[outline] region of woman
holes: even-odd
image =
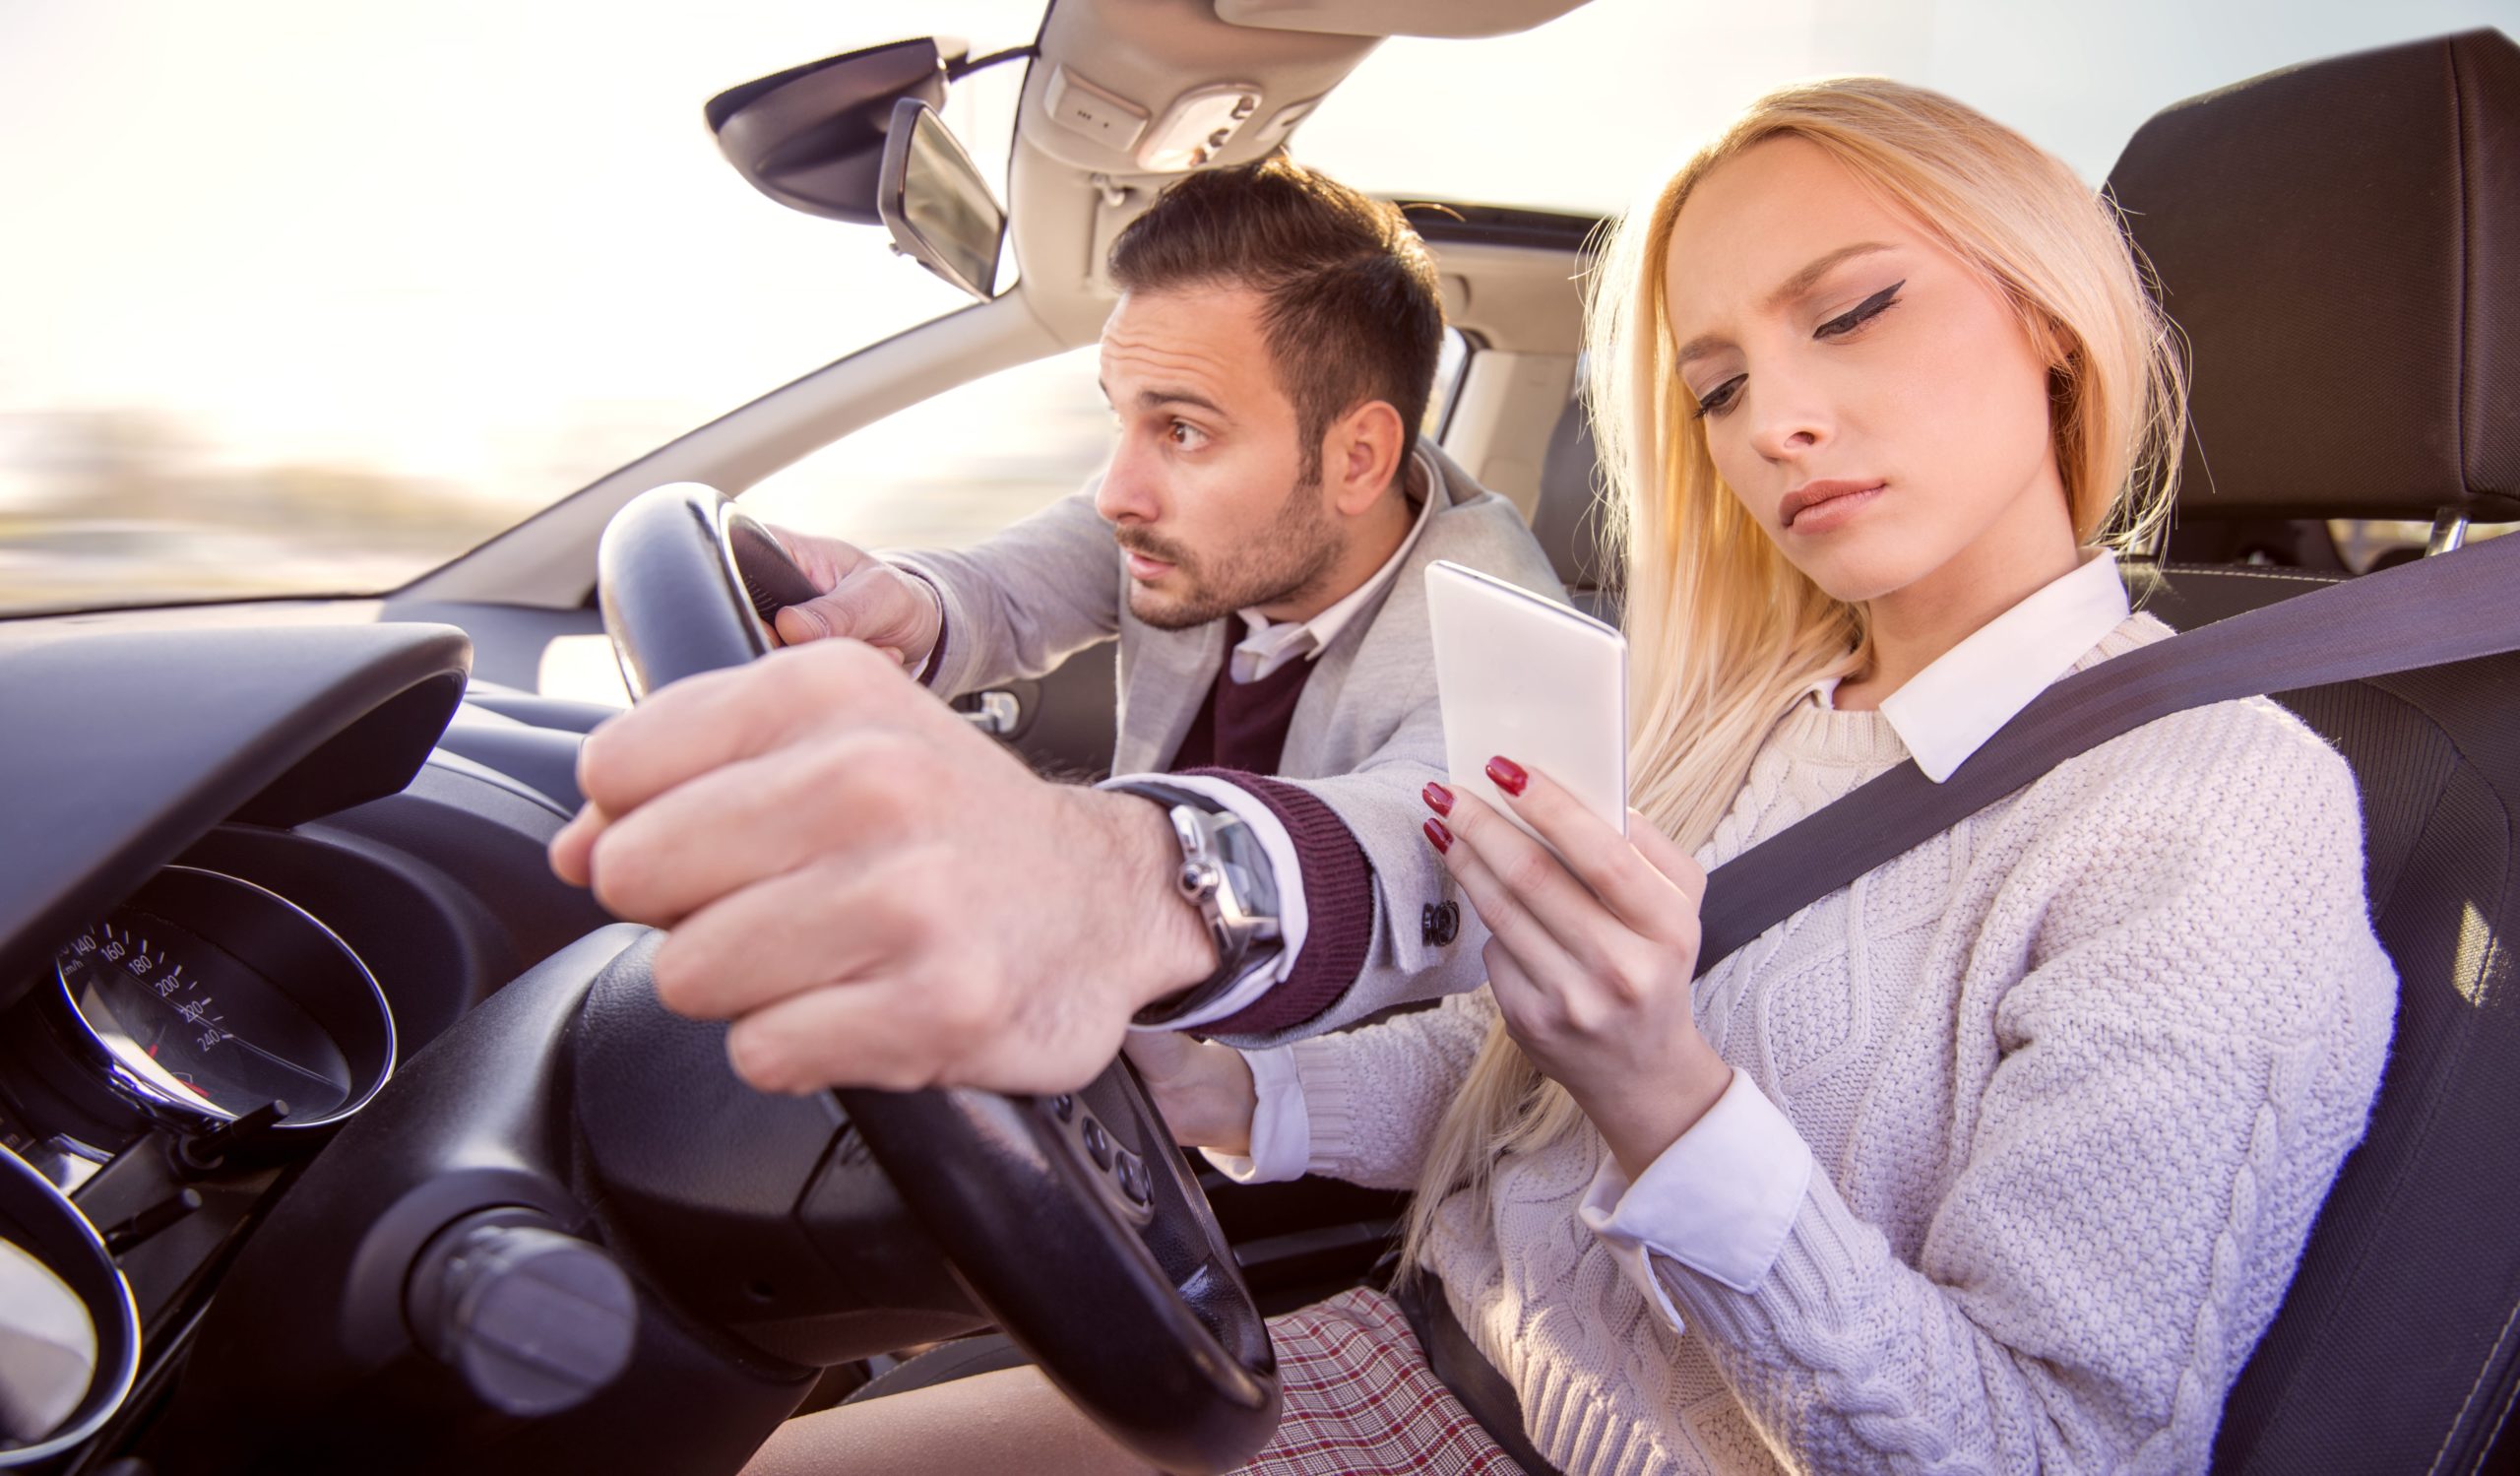
[[[1886,1468],[2202,1469],[2227,1389],[2280,1302],[2310,1222],[2376,1091],[2396,991],[2364,917],[2358,802],[2346,764],[2271,702],[2226,702],[2120,737],[1789,920],[1692,981],[1704,872],[1908,757],[1939,780],[2054,678],[2169,634],[2128,608],[2104,537],[2144,538],[2166,513],[2182,422],[2169,339],[2112,216],[2054,158],[1946,97],[1875,79],[1791,87],[1760,101],[1616,232],[1591,304],[1591,400],[1619,518],[1636,697],[1631,825],[1624,839],[1502,754],[1489,773],[1567,865],[1471,799],[1429,786],[1427,836],[1490,929],[1489,989],[1379,1026],[1250,1056],[1188,1041],[1136,1047],[1174,1130],[1254,1178],[1312,1172],[1418,1190],[1405,1250],[1518,1394],[1531,1443],[1567,1473]],[[1496,1447],[1434,1380],[1388,1297],[1358,1290],[1277,1322],[1290,1415],[1254,1470],[1500,1469]],[[881,1400],[784,1431],[759,1470],[978,1468],[1021,1451],[1027,1469],[1123,1469],[1119,1455],[1025,1372]]]

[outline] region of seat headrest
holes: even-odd
[[[1605,555],[1602,545],[1601,478],[1595,443],[1581,396],[1570,397],[1550,436],[1543,460],[1538,498],[1531,522],[1534,536],[1550,558],[1556,577],[1572,592],[1597,589],[1606,582]]]
[[[2483,522],[2520,519],[2520,47],[2497,31],[2480,30],[2278,71],[2168,107],[2128,143],[2109,181],[2161,281],[2166,308],[2193,345],[2192,419],[2180,499],[2180,517],[2422,518],[2451,507]]]

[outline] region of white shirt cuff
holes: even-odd
[[[1207,1159],[1228,1178],[1240,1183],[1275,1183],[1299,1179],[1310,1165],[1309,1122],[1292,1048],[1282,1048],[1242,1053],[1253,1078],[1256,1100],[1247,1158],[1202,1150]]]
[[[942,590],[929,575],[914,566],[898,560],[888,558],[883,560],[896,569],[910,576],[925,590],[938,610],[941,633],[945,616],[945,603]],[[912,679],[923,683],[936,653],[932,645],[930,650],[905,669]]]
[[[1136,1029],[1173,1031],[1191,1029],[1228,1018],[1254,1004],[1288,975],[1304,942],[1307,917],[1298,856],[1292,837],[1269,806],[1251,792],[1232,782],[1208,776],[1165,774],[1131,774],[1105,781],[1103,787],[1126,782],[1157,783],[1196,793],[1213,800],[1247,825],[1261,843],[1278,895],[1281,946],[1269,961],[1246,972],[1232,986],[1203,1007],[1159,1025],[1130,1027]]]
[[[1579,1217],[1609,1249],[1625,1272],[1676,1330],[1682,1321],[1653,1271],[1648,1252],[1660,1253],[1737,1292],[1755,1292],[1781,1251],[1797,1216],[1814,1165],[1807,1143],[1746,1074],[1734,1069],[1732,1081],[1715,1105],[1631,1183],[1607,1153],[1579,1206]]]

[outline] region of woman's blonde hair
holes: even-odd
[[[1687,850],[1702,847],[1736,797],[1754,754],[1779,719],[1822,677],[1855,674],[1869,662],[1862,610],[1830,597],[1789,562],[1723,481],[1674,362],[1677,349],[1667,315],[1665,269],[1677,218],[1695,188],[1717,167],[1767,140],[1792,136],[1818,147],[1999,291],[2048,364],[2052,445],[2077,541],[2148,549],[2169,516],[2184,430],[2182,372],[2172,335],[2113,207],[2082,184],[2067,165],[2004,126],[1939,94],[1877,77],[1796,84],[1767,95],[1606,235],[1591,276],[1585,395],[1607,486],[1606,539],[1624,576],[1624,623],[1632,657],[1631,803]],[[1583,1121],[1568,1093],[1540,1074],[1499,1024],[1490,1033],[1436,1134],[1410,1217],[1403,1263],[1419,1264],[1437,1201],[1454,1192],[1483,1193],[1496,1160],[1558,1140]]]

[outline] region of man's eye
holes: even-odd
[[[1746,379],[1746,375],[1737,375],[1719,385],[1698,400],[1695,415],[1700,418],[1721,414],[1733,403]]]
[[[1169,423],[1167,435],[1175,445],[1184,449],[1193,449],[1206,442],[1207,437],[1204,431],[1184,421],[1175,420]]]
[[[1903,280],[1869,296],[1846,313],[1822,323],[1814,332],[1814,338],[1824,339],[1842,336],[1863,326],[1897,303],[1897,294],[1905,285]]]

